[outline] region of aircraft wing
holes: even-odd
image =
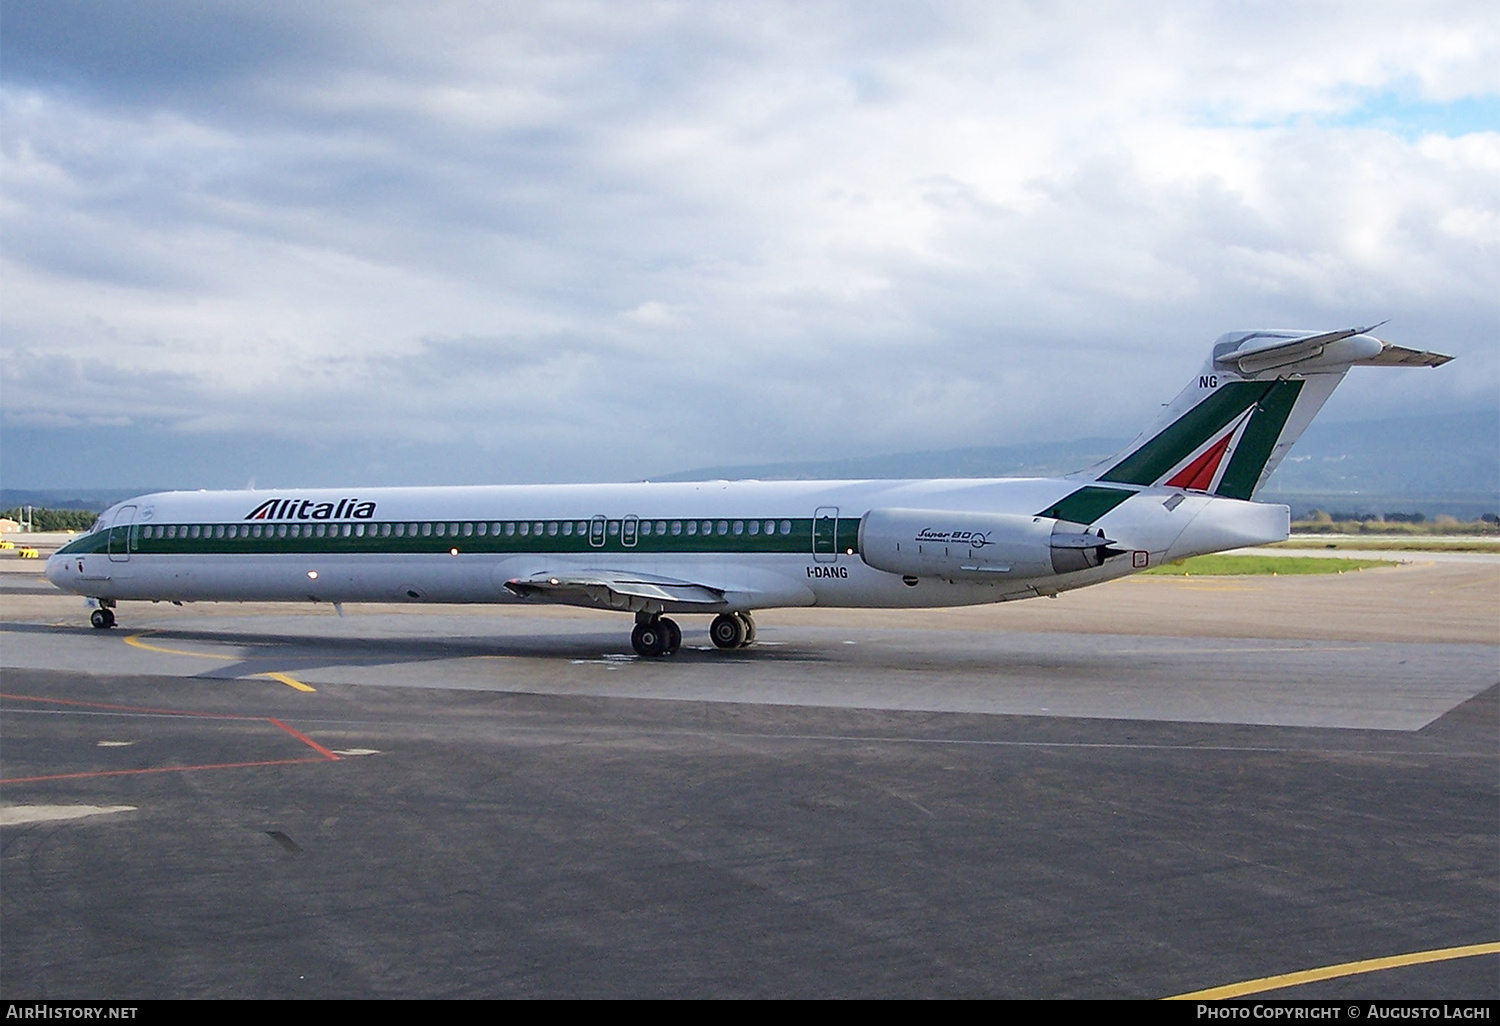
[[[506,581],[504,588],[521,598],[606,609],[660,612],[666,607],[701,606],[706,610],[725,606],[725,592],[719,588],[663,577],[609,570],[570,570],[551,574],[542,573]]]

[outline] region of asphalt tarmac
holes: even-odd
[[[0,636],[0,990],[7,999],[211,997],[1162,997],[1314,968],[1500,942],[1500,648],[1483,631],[1494,583],[1481,576],[1472,641],[1431,641],[1420,615],[1410,636],[1221,636],[1210,629],[1217,601],[1236,622],[1261,599],[1232,591],[1190,594],[1203,617],[1136,634],[1143,595],[1170,611],[1184,583],[1156,578],[1081,607],[1100,630],[1035,630],[1036,619],[1065,603],[948,614],[767,614],[761,646],[732,654],[710,650],[701,623],[685,618],[685,651],[670,661],[629,656],[625,619],[571,611],[294,608],[124,605],[118,630],[89,631],[77,600],[6,590]],[[1261,993],[1279,997],[1500,998],[1500,953],[1407,964]],[[1274,607],[1310,619],[1338,581],[1356,610],[1361,589],[1406,587],[1415,601],[1439,579],[1412,575],[1269,586]]]

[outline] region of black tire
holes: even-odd
[[[92,627],[96,629],[107,629],[115,626],[115,620],[112,614],[109,610],[102,608],[94,610],[90,616],[90,622]]]
[[[742,647],[745,642],[746,626],[739,616],[734,614],[719,614],[712,622],[710,628],[711,640],[716,647],[726,650]]]
[[[745,625],[746,629],[746,636],[740,647],[747,647],[754,643],[757,634],[756,627],[753,617],[749,612],[740,612],[734,615],[739,617]]]
[[[666,639],[666,632],[661,629],[659,622],[654,622],[637,624],[632,633],[632,645],[636,653],[643,658],[651,658],[661,656],[664,651]]]
[[[663,655],[673,655],[680,649],[682,638],[682,633],[678,624],[671,619],[663,617],[658,621],[664,634],[665,645]]]

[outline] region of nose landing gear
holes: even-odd
[[[116,618],[114,612],[111,608],[102,606],[93,610],[90,616],[91,626],[96,629],[108,629],[116,626]]]

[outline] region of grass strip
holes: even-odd
[[[1394,561],[1315,557],[1236,555],[1215,554],[1195,557],[1146,570],[1146,574],[1189,576],[1287,575],[1336,574],[1376,567],[1397,565]]]
[[[1362,537],[1358,539],[1342,539],[1327,541],[1311,538],[1294,538],[1287,541],[1275,543],[1272,547],[1283,549],[1304,549],[1385,551],[1479,552],[1484,553],[1500,552],[1500,540],[1475,539],[1446,541],[1442,539],[1410,537],[1399,539]]]

